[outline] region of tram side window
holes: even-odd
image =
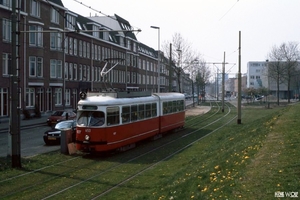
[[[109,126],[117,124],[119,124],[119,107],[107,107],[107,125]]]
[[[169,101],[168,104],[168,113],[172,113],[173,111],[172,112],[173,105],[172,101]]]
[[[152,109],[151,107],[152,111],[152,117],[158,116],[157,115],[157,104],[156,103],[152,103]]]
[[[151,104],[145,104],[146,110],[145,111],[146,115],[145,118],[150,118],[151,116],[151,112],[152,114],[151,109]]]
[[[126,106],[122,107],[122,123],[126,123],[130,122],[130,106]]]
[[[173,101],[172,104],[172,110],[173,114],[174,112],[178,112],[178,110],[177,101]]]
[[[137,105],[132,105],[131,108],[131,121],[136,121],[137,119]]]
[[[183,100],[179,100],[177,101],[178,105],[178,109],[179,111],[183,111],[184,109],[184,101]]]
[[[167,114],[168,112],[168,102],[163,102],[163,115]]]
[[[144,119],[145,113],[144,115],[145,111],[145,107],[144,109],[145,105],[144,104],[140,104],[139,106],[138,104],[138,119],[141,120],[139,119]]]

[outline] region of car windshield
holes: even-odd
[[[57,124],[56,123],[55,129],[59,129],[59,130],[63,129],[72,128],[73,121],[65,121],[61,122]]]
[[[79,116],[77,120],[77,124],[80,126],[102,126],[105,122],[105,117],[104,112],[100,111],[80,111],[82,112],[78,112],[78,116]]]
[[[52,116],[64,116],[65,114],[65,112],[63,111],[57,111],[53,113]]]

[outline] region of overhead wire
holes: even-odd
[[[237,0],[229,10],[218,20],[220,21],[232,10],[239,1],[240,0]]]
[[[84,3],[77,0],[72,0],[86,7],[87,8],[91,9],[92,10],[105,16],[116,21],[119,21],[117,19],[100,11],[96,9],[91,6],[89,6],[85,4]],[[133,25],[130,25],[132,29],[137,28],[135,29],[140,30],[140,28],[132,26]]]

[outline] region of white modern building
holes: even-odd
[[[252,62],[248,62],[247,67],[247,88],[251,88],[258,89],[263,87],[268,88],[267,67],[267,62],[263,61],[254,61]]]
[[[265,88],[269,90],[271,94],[276,95],[277,93],[277,81],[268,76],[268,64],[272,63],[271,62],[261,61],[252,61],[247,63],[247,88],[252,88],[256,89]],[[294,96],[298,96],[299,94],[300,78],[296,77],[300,75],[295,75],[292,79],[290,89],[290,99]],[[287,98],[288,94],[288,89],[286,81],[285,82],[281,81],[279,87],[279,94],[280,98]],[[300,63],[298,63],[298,70],[300,70]]]

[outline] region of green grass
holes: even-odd
[[[238,124],[234,121],[222,129],[213,133],[180,152],[156,165],[100,198],[101,199],[132,199],[136,200],[147,199],[251,199],[274,199],[275,191],[288,192],[300,192],[300,126],[299,119],[300,103],[288,106],[269,109],[248,106],[242,110],[242,124]],[[126,163],[121,169],[112,167],[121,163],[133,154],[139,154],[133,150],[110,157],[86,157],[80,156],[72,161],[64,162],[71,157],[63,155],[58,152],[53,152],[22,160],[23,169],[11,169],[6,159],[0,160],[1,167],[0,180],[30,172],[41,167],[50,166],[58,161],[63,163],[23,177],[22,182],[28,182],[28,189],[10,196],[10,199],[18,199],[26,197],[32,199],[40,199],[50,194],[58,188],[70,185],[107,169],[113,168],[110,172],[99,176],[61,195],[57,196],[53,199],[81,199],[97,195],[100,187],[110,187],[125,177],[129,177],[152,162],[150,155],[137,161]],[[23,187],[19,179],[13,179],[8,182],[0,183],[2,191],[0,198],[5,194],[5,190],[9,191],[10,187]],[[46,179],[50,181],[42,185],[37,184]],[[166,153],[168,149],[162,149],[160,154]],[[31,181],[37,183],[34,186]]]

